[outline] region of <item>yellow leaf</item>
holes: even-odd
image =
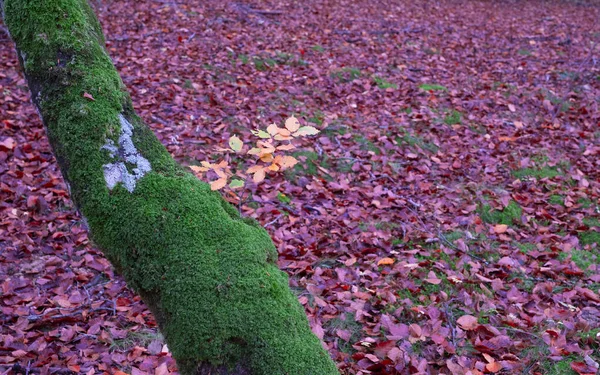
[[[256,183],[262,182],[265,178],[266,174],[264,169],[261,169],[255,173],[253,177],[253,181]]]
[[[249,154],[256,155],[260,154],[261,150],[262,149],[258,148],[254,147],[255,148],[251,148],[247,153]]]
[[[240,188],[244,186],[244,180],[234,179],[230,182],[229,187],[232,189]]]
[[[380,259],[377,264],[378,265],[392,265],[394,262],[395,261],[391,258],[387,257]]]
[[[260,138],[266,139],[270,139],[271,137],[272,136],[268,133],[262,130],[258,130],[258,131],[253,130],[252,133]]]
[[[242,149],[243,145],[243,144],[242,140],[239,137],[235,136],[231,136],[229,140],[229,145],[233,151],[238,152]]]
[[[267,168],[268,170],[276,172],[277,171],[280,169],[278,165],[274,163],[270,165]]]
[[[211,190],[216,191],[214,190],[218,190],[224,187],[227,183],[227,178],[220,178],[210,183]]]
[[[300,128],[300,124],[298,120],[294,117],[293,116],[289,118],[288,118],[285,123],[285,127],[291,132],[295,132]]]
[[[319,130],[311,126],[304,126],[300,128],[292,135],[296,137],[301,136],[315,135],[319,133]]]

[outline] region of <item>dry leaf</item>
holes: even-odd
[[[471,315],[464,315],[457,319],[457,324],[463,329],[468,331],[471,330],[475,329],[479,325],[476,317],[475,317]]]
[[[229,140],[229,145],[233,151],[238,152],[242,150],[243,144],[242,140],[239,137],[235,136],[231,136]]]
[[[493,229],[496,234],[501,234],[506,232],[508,228],[508,225],[504,224],[496,224],[498,225],[494,225]]]
[[[391,265],[395,262],[394,261],[392,258],[386,257],[381,259],[380,259],[377,264],[377,265],[381,266],[382,265]]]
[[[287,129],[291,132],[296,132],[300,127],[300,125],[299,120],[292,116],[286,120],[285,125],[286,129]]]

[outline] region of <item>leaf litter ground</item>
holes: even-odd
[[[213,151],[236,133],[247,142],[254,128],[280,122],[292,114],[322,131],[316,140],[304,141],[296,155],[301,165],[260,185],[250,186],[241,205],[231,193],[227,198],[265,225],[279,248],[281,268],[291,275],[291,285],[306,310],[314,332],[322,338],[343,374],[467,373],[595,374],[599,363],[600,301],[600,111],[600,6],[584,1],[478,2],[428,1],[375,3],[366,1],[308,2],[231,2],[121,1],[93,2],[107,34],[107,46],[141,114],[177,159],[191,166],[223,157]],[[5,30],[0,27],[0,261],[1,287],[0,372],[14,374],[174,373],[176,369],[151,316],[139,298],[133,295],[92,245],[68,195],[19,69],[13,47]]]

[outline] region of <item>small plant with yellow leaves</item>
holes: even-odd
[[[292,167],[298,163],[297,159],[284,153],[297,148],[291,143],[294,139],[318,134],[319,130],[311,126],[301,126],[299,120],[292,116],[285,121],[284,127],[280,127],[275,124],[271,124],[264,130],[253,130],[252,134],[258,138],[255,145],[248,150],[244,152],[244,143],[236,134],[229,139],[229,149],[221,149],[221,151],[232,152],[244,155],[250,155],[256,158],[253,164],[245,170],[237,173],[236,178],[232,178],[234,175],[228,162],[224,160],[214,164],[203,160],[200,166],[190,166],[192,170],[198,174],[211,172],[216,177],[210,182],[211,190],[219,190],[227,186],[232,189],[238,189],[244,187],[251,174],[253,182],[258,183],[263,182],[269,173],[281,172]]]

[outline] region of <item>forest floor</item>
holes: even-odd
[[[598,372],[600,349],[600,4],[583,1],[313,1],[93,1],[107,36],[107,48],[131,93],[137,110],[177,159],[188,166],[225,157],[214,149],[224,147],[232,134],[249,141],[252,129],[282,122],[292,114],[322,131],[318,136],[300,142],[295,156],[302,162],[289,172],[270,175],[264,183],[248,185],[241,211],[264,224],[280,250],[279,266],[290,274],[292,287],[305,308],[314,332],[321,337],[343,374],[590,374]],[[177,371],[150,313],[92,244],[67,192],[20,70],[10,38],[0,23],[0,374],[165,374]],[[237,204],[238,195],[225,191],[227,198]],[[230,157],[232,166],[243,161]]]

